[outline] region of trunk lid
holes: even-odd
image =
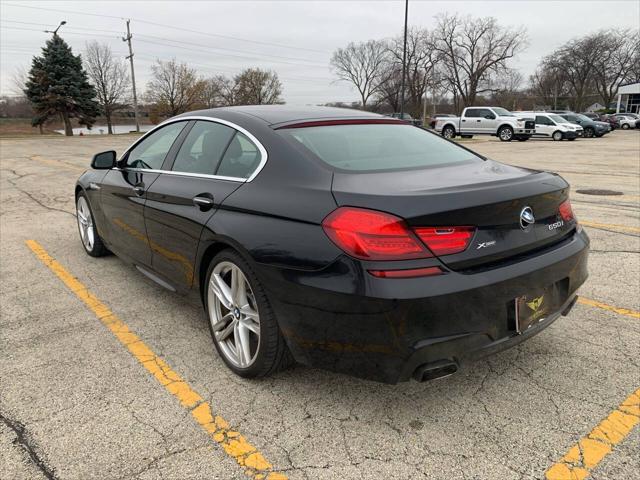
[[[389,172],[361,173],[335,173],[332,190],[338,206],[350,206],[374,209],[390,213],[405,219],[410,227],[474,226],[477,230],[465,252],[440,257],[441,261],[454,270],[473,269],[508,260],[561,241],[573,230],[575,222],[562,222],[558,209],[561,203],[568,198],[569,185],[558,175],[510,166],[489,160],[482,162],[475,162],[435,168]],[[536,221],[529,225],[521,226],[521,213],[526,207],[530,208]]]

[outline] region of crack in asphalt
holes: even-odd
[[[56,211],[60,212],[76,217],[75,213],[70,212],[66,210],[50,206],[43,203],[29,192],[22,188],[17,185],[14,179],[7,179],[7,181],[19,191],[25,195],[38,205],[50,211]]]
[[[1,412],[0,413],[0,419],[7,427],[13,431],[16,437],[13,441],[14,444],[19,446],[27,453],[33,464],[48,480],[57,480],[54,469],[50,468],[40,456],[37,451],[37,446],[28,433],[24,425],[18,421],[10,419]]]

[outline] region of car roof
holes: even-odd
[[[300,107],[283,105],[249,105],[243,106],[222,107],[185,113],[181,116],[197,116],[217,118],[223,118],[229,115],[238,114],[259,119],[270,125],[284,124],[294,122],[316,120],[345,119],[351,119],[384,118],[384,116],[369,112],[354,109],[330,107],[312,106],[304,106]]]

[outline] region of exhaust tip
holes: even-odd
[[[435,362],[429,363],[418,367],[414,372],[413,377],[417,382],[423,382],[433,380],[450,376],[457,372],[458,366],[455,361],[447,360],[442,360]]]

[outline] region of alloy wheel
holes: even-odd
[[[449,139],[453,138],[454,136],[454,130],[451,128],[448,127],[444,129],[443,134],[444,138]]]
[[[553,136],[553,140],[558,141],[562,140],[563,135],[562,134],[561,132],[554,132]]]
[[[500,134],[500,139],[504,141],[509,141],[512,139],[513,133],[511,129],[509,128],[504,128],[500,131],[499,136]]]
[[[79,196],[77,203],[77,220],[81,238],[83,244],[90,253],[93,249],[95,241],[95,230],[92,215],[89,207],[87,201],[84,196]]]
[[[260,344],[260,319],[255,296],[245,275],[237,265],[229,261],[222,261],[213,268],[208,287],[208,299],[209,317],[216,342],[221,352],[230,363],[240,368],[247,368],[255,362]]]

